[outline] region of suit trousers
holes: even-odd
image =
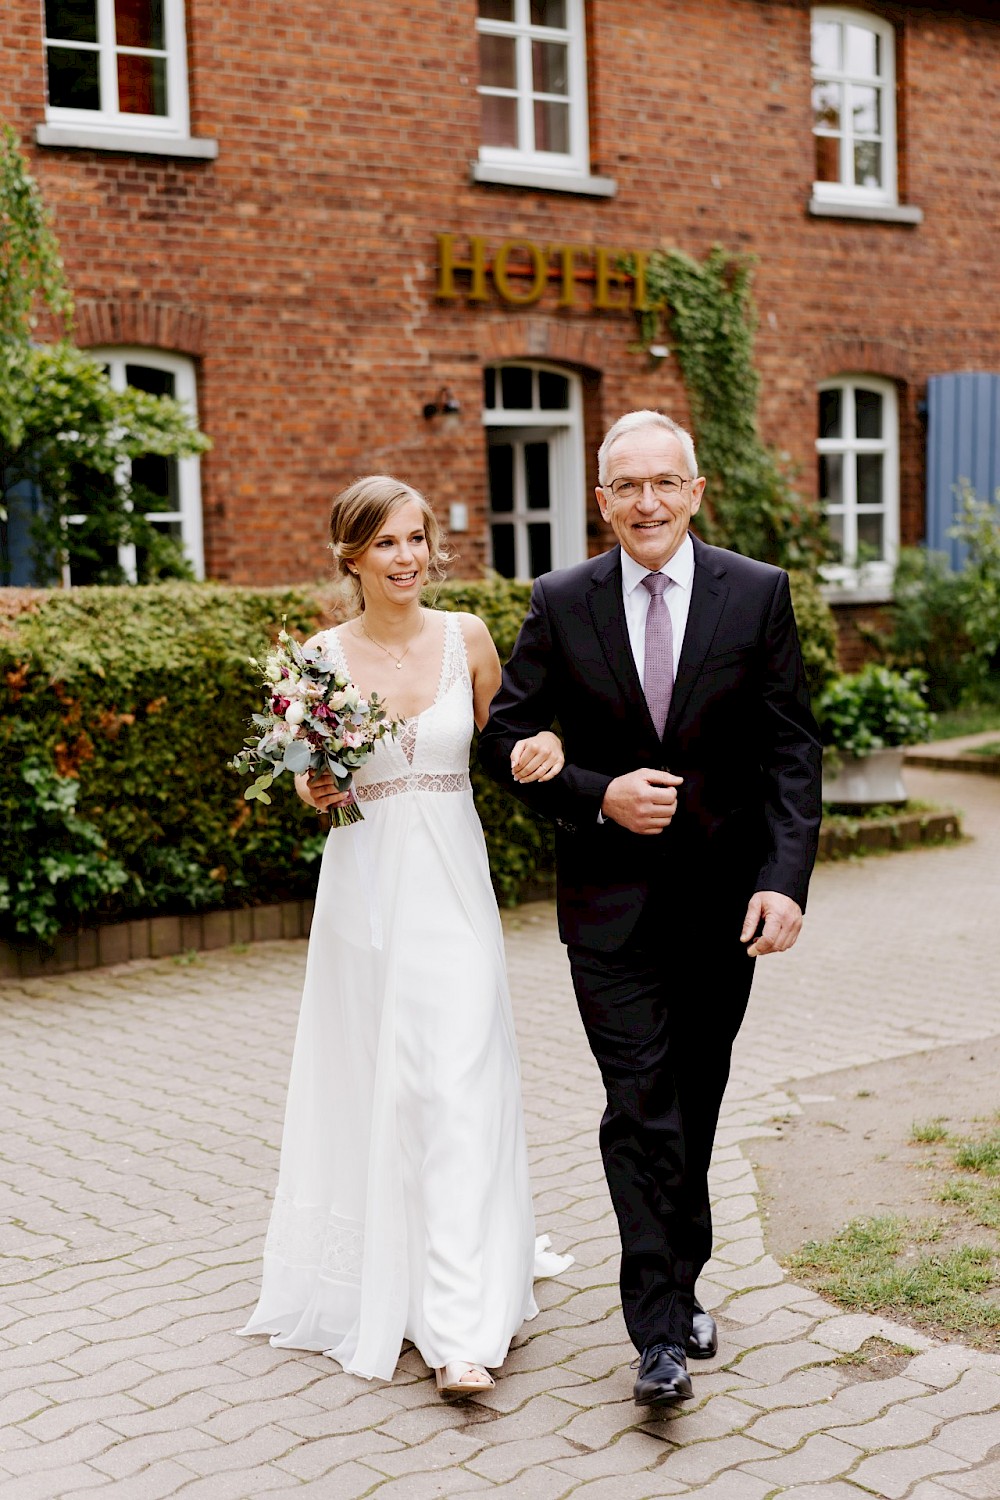
[[[639,1351],[656,1342],[685,1345],[691,1325],[696,1280],[712,1251],[712,1225],[707,1178],[716,1128],[729,1072],[732,1045],[747,1007],[755,965],[738,939],[747,901],[726,903],[727,911],[678,913],[675,903],[650,897],[633,937],[623,948],[610,954],[571,944],[568,951],[576,997],[590,1046],[601,1072],[608,1100],[599,1135],[604,1167],[623,1242],[620,1281],[624,1319],[632,1340]]]

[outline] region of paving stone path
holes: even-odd
[[[819,868],[805,934],[795,953],[761,963],[713,1162],[718,1245],[700,1287],[723,1332],[719,1357],[694,1368],[696,1402],[650,1422],[636,1409],[616,1286],[617,1235],[595,1144],[600,1087],[580,1030],[549,905],[527,907],[506,922],[521,1045],[538,1222],[577,1262],[559,1280],[539,1284],[540,1316],[523,1331],[494,1394],[471,1403],[444,1405],[416,1353],[407,1353],[391,1386],[356,1380],[321,1358],[234,1337],[254,1301],[304,958],[304,943],[279,943],[7,985],[0,996],[0,1084],[3,1306],[0,1321],[0,1476],[3,1500],[57,1500],[106,1492],[116,1500],[241,1500],[260,1494],[403,1500],[481,1495],[526,1500],[637,1500],[682,1494],[713,1500],[854,1500],[866,1496],[935,1500],[1000,1497],[1000,1358],[941,1343],[870,1316],[846,1315],[788,1279],[764,1248],[748,1151],[776,1114],[789,1113],[809,1079],[835,1069],[1000,1033],[1000,781],[914,770],[912,794],[965,808],[971,843]],[[884,1378],[861,1379],[844,1357],[876,1334],[900,1349]]]

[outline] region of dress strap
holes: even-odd
[[[461,680],[471,681],[470,677],[464,637],[461,626],[460,616],[454,612],[446,612],[445,617],[445,637],[439,698],[443,696],[456,681]]]

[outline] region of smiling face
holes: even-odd
[[[356,570],[367,602],[374,600],[407,604],[418,598],[428,575],[429,553],[423,508],[417,500],[407,500],[386,516],[384,523],[368,548],[353,560],[350,566]]]
[[[681,446],[674,434],[664,428],[650,425],[626,432],[614,441],[607,455],[607,482],[595,490],[599,508],[623,547],[637,563],[651,571],[659,570],[674,555],[687,533],[691,519],[699,510],[705,483],[704,478],[691,479]],[[669,474],[680,475],[688,481],[667,498],[657,498],[647,484],[636,497],[626,501],[615,498],[610,488],[614,481],[624,477],[640,480]]]

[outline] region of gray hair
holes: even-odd
[[[608,473],[609,451],[614,442],[625,434],[646,427],[663,428],[676,438],[681,448],[688,471],[688,476],[693,479],[698,477],[697,460],[692,436],[684,427],[660,412],[650,409],[641,409],[624,414],[614,423],[605,436],[598,452],[598,478],[602,487],[606,484]]]

